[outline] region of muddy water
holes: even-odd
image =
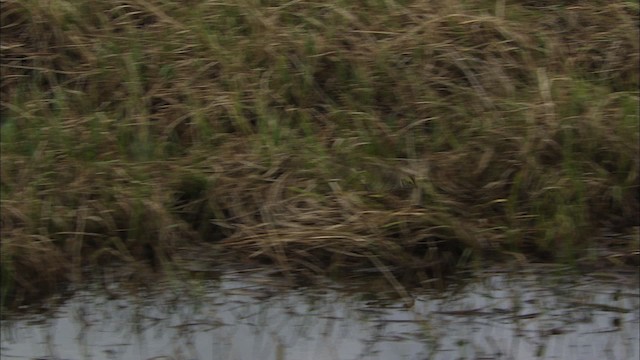
[[[106,292],[98,285],[81,290],[61,305],[43,314],[13,315],[2,321],[1,359],[251,359],[280,360],[335,359],[638,359],[640,355],[640,298],[637,275],[559,276],[543,271],[510,274],[494,272],[477,274],[462,285],[453,285],[444,292],[413,292],[413,306],[379,291],[354,293],[331,283],[321,288],[292,288],[261,272],[228,271],[215,280],[168,281],[135,293],[114,289]]]

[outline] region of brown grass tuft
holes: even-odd
[[[27,300],[38,289],[51,290],[69,276],[80,279],[83,270],[115,260],[165,265],[177,249],[202,241],[217,243],[220,252],[244,261],[263,260],[289,274],[325,274],[344,279],[363,269],[375,269],[400,292],[403,284],[423,284],[460,264],[515,253],[521,259],[597,264],[605,253],[636,253],[638,242],[610,240],[613,233],[624,240],[638,225],[638,5],[633,2],[466,2],[462,1],[342,2],[243,1],[239,2],[110,1],[8,0],[1,2],[0,123],[3,290],[4,299]],[[41,280],[36,279],[47,267],[53,269]]]

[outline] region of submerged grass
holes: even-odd
[[[48,293],[67,280],[80,278],[86,266],[96,268],[109,261],[167,261],[176,250],[199,241],[217,242],[224,253],[268,262],[290,274],[327,274],[340,278],[353,269],[375,267],[395,285],[428,281],[462,262],[515,254],[519,259],[620,264],[639,262],[638,143],[638,2],[603,2],[485,1],[235,1],[31,1],[3,0],[2,5],[1,160],[2,299],[17,304]]]

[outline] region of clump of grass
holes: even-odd
[[[180,248],[201,241],[216,242],[227,255],[269,262],[289,274],[325,274],[345,278],[349,270],[375,267],[393,284],[423,283],[468,260],[514,253],[531,260],[582,261],[597,248],[620,246],[605,233],[631,233],[638,227],[638,7],[634,2],[582,3],[422,1],[295,2],[275,1],[206,2],[138,1],[6,1],[2,2],[1,169],[3,298],[23,302],[82,274],[82,269],[111,261],[162,263]],[[617,250],[625,254],[637,253],[637,242],[627,241]],[[48,252],[47,261],[35,260]]]

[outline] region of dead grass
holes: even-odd
[[[243,260],[265,261],[292,275],[325,274],[344,279],[354,269],[376,267],[393,284],[421,284],[469,260],[516,253],[521,259],[595,263],[603,246],[622,254],[637,254],[638,241],[613,241],[603,233],[631,233],[638,225],[638,2],[479,2],[449,1],[359,2],[245,1],[227,3],[200,1],[6,1],[2,1],[1,123],[2,267],[3,299],[22,301],[49,292],[68,279],[82,278],[82,269],[117,259],[127,261],[169,259],[176,248],[198,241],[217,242],[225,252]]]

